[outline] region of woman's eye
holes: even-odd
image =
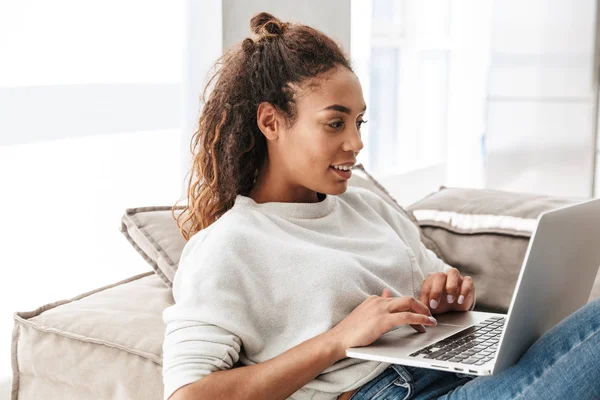
[[[335,129],[340,128],[345,123],[342,121],[337,121],[330,124],[329,125],[329,126]],[[366,120],[361,120],[356,122],[359,130],[363,123],[369,122]]]

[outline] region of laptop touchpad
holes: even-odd
[[[369,347],[378,346],[409,346],[412,348],[416,346],[424,346],[438,340],[439,340],[467,328],[463,326],[449,325],[440,324],[434,327],[426,326],[427,332],[423,333],[416,332],[410,325],[401,326],[400,328],[387,332],[370,345]]]

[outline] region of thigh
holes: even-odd
[[[445,371],[436,370],[424,368],[406,366],[404,367],[412,377],[412,392],[411,400],[424,400],[437,399],[441,396],[461,386],[466,384],[476,378],[475,376]]]
[[[402,366],[391,365],[386,370],[370,381],[362,386],[351,396],[349,400],[389,400],[394,399],[402,400],[409,399],[412,392],[411,388],[412,377],[404,370]]]
[[[381,374],[361,387],[348,400],[417,400],[434,399],[447,392],[469,381],[472,377],[445,371],[440,371],[392,364]]]
[[[600,399],[600,336],[600,299],[595,299],[566,318],[536,341],[513,366],[493,376],[478,377],[438,398],[442,400],[462,400],[483,398],[533,400],[553,398],[592,399]]]

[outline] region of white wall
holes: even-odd
[[[182,48],[180,25],[166,22],[181,17],[181,0],[171,2],[131,0],[127,1],[81,2],[70,0],[38,1],[0,3],[0,146],[61,138],[132,131],[179,128],[179,87],[181,82]],[[169,29],[155,29],[159,25]]]
[[[120,219],[127,208],[156,205],[173,205],[181,195],[181,141],[179,109],[182,57],[182,1],[112,0],[96,2],[30,0],[21,2],[0,1],[0,246],[3,268],[3,287],[0,297],[0,391],[11,378],[10,347],[14,311],[29,311],[48,303],[62,300],[152,269],[120,232]],[[8,398],[7,394],[0,392],[0,398]]]

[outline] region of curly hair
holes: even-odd
[[[188,204],[183,207],[173,206],[172,213],[183,236],[187,241],[197,232],[209,226],[232,207],[238,194],[248,195],[253,187],[260,167],[267,156],[267,142],[257,124],[257,108],[261,102],[268,102],[282,113],[287,127],[292,127],[297,118],[296,97],[293,85],[301,85],[309,79],[340,65],[353,72],[349,58],[339,44],[320,31],[305,25],[282,22],[269,13],[261,12],[250,19],[250,27],[256,38],[246,38],[224,53],[213,65],[214,73],[205,86],[201,99],[204,104],[197,129],[191,139],[192,167],[189,173],[187,192]],[[206,102],[206,92],[214,80],[214,88]],[[175,218],[175,209],[184,210]],[[187,221],[189,226],[184,228]]]

